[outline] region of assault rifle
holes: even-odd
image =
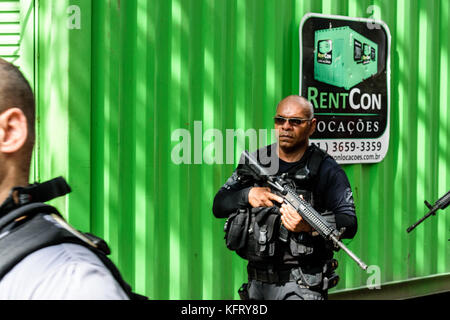
[[[319,213],[306,201],[300,197],[290,185],[290,184],[281,178],[270,175],[267,172],[246,149],[243,154],[245,158],[249,161],[249,167],[256,176],[266,182],[280,193],[285,203],[291,205],[311,227],[327,240],[331,240],[337,248],[342,248],[364,271],[369,267],[339,240],[341,233],[326,221],[323,216]]]
[[[433,206],[425,200],[424,202],[430,211],[423,217],[407,229],[408,234],[422,222],[426,219],[432,215],[435,215],[437,210],[442,209],[442,210],[446,208],[449,204],[450,202],[450,191],[447,192],[447,193],[437,200]]]

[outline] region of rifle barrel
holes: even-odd
[[[421,223],[430,216],[435,214],[437,210],[442,209],[442,210],[446,208],[449,205],[450,201],[450,191],[447,192],[447,193],[437,200],[433,206],[430,206],[428,202],[426,200],[425,202],[426,206],[431,210],[429,212],[415,223],[405,230],[409,233],[414,229]]]
[[[408,234],[409,233],[413,230],[421,223],[430,216],[434,214],[437,210],[439,208],[434,207],[431,211],[428,212],[425,216],[420,219],[415,223],[407,229]]]
[[[349,249],[340,241],[335,237],[334,236],[330,236],[331,239],[355,261],[358,265],[358,266],[364,270],[367,270],[368,266],[360,259]]]

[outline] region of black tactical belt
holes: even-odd
[[[262,270],[248,267],[248,277],[249,281],[254,280],[263,282],[268,283],[276,283],[294,281],[293,277],[291,277],[291,270],[276,271],[268,270]]]
[[[248,279],[249,281],[253,280],[268,283],[280,283],[294,281],[298,281],[297,277],[293,274],[292,270],[298,268],[298,266],[293,266],[292,269],[282,270],[260,269],[254,268],[249,266],[247,267],[248,275]],[[317,272],[321,270],[321,268],[313,268],[317,270],[307,270],[311,272],[313,271]]]
[[[339,276],[334,271],[337,267],[337,261],[333,259],[327,262],[327,264],[322,268],[309,268],[294,266],[291,269],[285,270],[259,269],[249,266],[247,266],[248,276],[249,281],[255,280],[270,284],[278,283],[295,282],[303,288],[314,290],[326,290],[335,287],[339,280]]]

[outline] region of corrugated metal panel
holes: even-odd
[[[15,0],[11,1],[0,0],[0,57],[6,60],[14,63],[18,59],[19,55],[20,29],[20,11],[19,0]]]
[[[298,92],[299,48],[298,26],[304,14],[314,12],[367,18],[372,14],[369,6],[376,5],[375,17],[387,22],[392,36],[391,65],[391,139],[388,154],[381,164],[344,166],[353,187],[359,221],[359,232],[349,247],[366,262],[380,267],[382,283],[450,272],[449,215],[438,214],[409,235],[405,229],[425,213],[424,199],[434,201],[450,187],[450,177],[448,169],[450,128],[449,95],[449,5],[447,1],[259,1],[171,0],[77,1],[81,14],[81,29],[67,29],[69,1],[40,1],[37,28],[38,57],[37,61],[39,116],[38,178],[42,179],[61,174],[67,176],[74,190],[68,201],[56,202],[72,223],[82,230],[89,229],[109,240],[113,251],[113,259],[138,291],[159,299],[222,299],[237,298],[236,290],[246,278],[245,262],[226,249],[223,240],[223,221],[212,218],[211,207],[214,194],[232,172],[234,164],[207,164],[208,151],[198,159],[196,133],[206,150],[211,142],[198,131],[200,120],[203,132],[216,127],[226,138],[226,129],[270,129],[275,105],[284,96]],[[370,275],[363,272],[343,254],[339,252],[341,281],[336,290],[365,286]],[[189,165],[172,163],[171,152],[179,142],[171,139],[175,129],[186,129],[192,137],[192,161],[202,160]],[[239,155],[243,146],[234,149],[234,160]]]

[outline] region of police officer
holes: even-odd
[[[31,299],[45,300],[50,299],[103,299],[126,300],[134,297],[128,285],[124,282],[115,266],[105,257],[106,253],[100,250],[101,245],[105,248],[106,244],[100,239],[77,231],[65,223],[57,210],[38,202],[69,192],[69,188],[61,178],[48,183],[29,185],[30,162],[35,138],[34,131],[35,103],[29,84],[17,68],[4,60],[0,59],[0,299],[26,300]]]
[[[228,218],[226,226],[227,237],[227,246],[231,248],[228,242],[236,241],[236,234],[228,235],[237,230],[242,234],[241,245],[233,247],[240,256],[248,260],[248,282],[241,287],[239,292],[242,299],[291,300],[316,300],[327,299],[327,290],[336,285],[339,278],[335,271],[338,262],[333,259],[333,246],[314,231],[308,223],[290,206],[283,204],[282,198],[267,186],[260,183],[246,173],[245,166],[240,164],[214,198],[213,213],[218,218]],[[258,150],[255,154],[267,153],[278,162],[277,174],[293,184],[297,192],[325,217],[327,221],[341,231],[341,238],[353,238],[357,229],[357,222],[351,188],[346,174],[333,158],[317,147],[309,144],[309,137],[314,133],[316,126],[312,104],[301,96],[291,95],[279,102],[274,119],[277,136],[277,143]],[[283,241],[277,236],[282,228],[288,229],[289,239]]]

